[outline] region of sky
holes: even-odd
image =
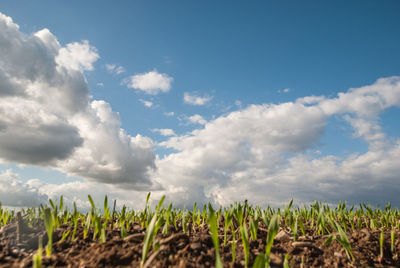
[[[400,206],[400,74],[400,1],[189,1],[51,1],[5,0],[0,2],[0,203],[9,206],[33,206],[64,196],[64,202],[84,208],[90,206],[86,195],[91,194],[98,202],[107,196],[133,208],[142,208],[149,191],[154,202],[166,194],[166,201],[181,207],[210,202],[222,206],[245,200],[260,206],[281,206],[293,199],[298,204],[306,204],[316,200],[334,204],[345,200],[353,205],[362,202],[383,206],[389,202],[396,207]]]

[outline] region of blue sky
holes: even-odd
[[[2,137],[5,145],[0,150],[0,171],[6,189],[16,179],[23,195],[29,192],[31,202],[62,194],[69,186],[81,190],[66,196],[67,201],[82,198],[91,187],[100,187],[99,196],[107,192],[132,205],[151,189],[156,197],[164,194],[178,204],[212,201],[223,205],[238,198],[254,196],[253,202],[279,204],[293,198],[303,202],[324,198],[333,203],[344,198],[354,202],[369,201],[373,203],[400,202],[398,197],[387,194],[386,184],[396,185],[400,172],[388,157],[397,155],[400,129],[398,122],[400,59],[399,1],[251,1],[197,1],[70,1],[63,3],[51,1],[4,1],[0,5],[0,12],[20,26],[16,31],[20,41],[33,46],[37,41],[28,39],[46,27],[51,33],[41,41],[47,44],[50,35],[58,41],[58,48],[30,50],[23,47],[18,54],[31,53],[24,64],[38,67],[35,60],[48,52],[53,58],[46,61],[77,72],[68,76],[71,81],[79,75],[87,80],[66,84],[62,99],[47,96],[46,86],[51,88],[50,80],[30,98],[35,101],[34,111],[42,111],[61,120],[71,132],[53,143],[40,141],[39,151],[49,151],[42,161],[17,155],[32,145],[21,142],[33,137],[21,135],[21,127],[5,119],[19,118],[13,113],[0,112],[0,130],[2,121],[8,130],[18,130],[20,141],[6,142],[7,137],[17,137],[11,132]],[[86,106],[62,111],[51,109],[48,103],[67,100],[78,86],[88,88],[70,100],[76,100],[92,96]],[[18,68],[17,63],[11,56],[1,61],[0,69],[9,80],[20,83],[22,78],[9,70]],[[135,137],[140,149],[121,149],[128,139],[106,131],[122,128],[129,137]],[[38,133],[45,119],[41,118],[25,128],[25,132]],[[266,199],[257,189],[276,189],[282,196],[272,194]],[[328,194],[341,184],[348,185],[349,192]],[[48,78],[36,78],[22,85],[25,89]],[[33,99],[42,93],[50,98],[45,107],[41,99]],[[4,41],[10,38],[6,33],[12,27],[8,24],[2,28]],[[301,99],[311,96],[325,96],[310,103]],[[318,185],[311,190],[301,188],[306,182]],[[125,188],[136,191],[137,199],[130,198]],[[96,169],[104,164],[108,178]],[[365,179],[365,189],[352,189]],[[337,101],[339,91],[349,96]],[[98,121],[91,133],[88,123]],[[326,172],[319,173],[311,170],[325,168]],[[306,170],[317,175],[309,179]],[[85,158],[88,166],[78,167]],[[119,113],[119,119],[114,118],[111,111]],[[379,166],[380,170],[369,170],[370,166]],[[66,56],[57,58],[63,48]],[[25,107],[22,101],[12,107]],[[237,190],[240,184],[246,184],[245,189]],[[369,96],[375,96],[376,100],[368,101]],[[244,155],[230,159],[229,155]],[[15,143],[24,148],[7,145]],[[363,89],[371,85],[371,92]],[[162,136],[169,132],[176,136]],[[217,162],[225,157],[226,163]],[[98,159],[92,163],[87,158]]]

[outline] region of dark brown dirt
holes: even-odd
[[[351,261],[342,246],[336,241],[328,245],[323,245],[328,237],[327,235],[300,236],[295,242],[290,231],[281,229],[272,249],[271,260],[272,267],[282,267],[285,254],[290,256],[289,267],[400,267],[399,254],[400,253],[399,232],[396,233],[396,241],[393,255],[390,249],[390,232],[384,233],[384,257],[379,259],[379,242],[380,230],[372,231],[365,228],[360,231],[346,232],[351,244],[355,260]],[[70,241],[70,237],[61,243],[60,240],[63,232],[73,228],[64,225],[57,229],[54,235],[53,251],[51,258],[43,257],[43,265],[51,267],[139,267],[141,259],[143,242],[145,231],[139,224],[132,224],[125,239],[120,238],[120,230],[116,228],[107,230],[107,242],[102,243],[98,240],[92,241],[93,232],[89,232],[88,238],[83,239],[83,227],[79,224],[76,241]],[[184,234],[179,223],[177,231],[172,225],[169,235],[158,234],[155,239],[159,244],[158,251],[150,250],[144,267],[213,267],[215,262],[215,251],[209,231],[207,226],[190,228],[190,233]],[[18,224],[17,220],[0,229],[0,267],[32,267],[32,257],[37,251],[39,236],[43,236],[43,247],[47,242],[47,236],[41,221],[27,224],[23,221]],[[236,236],[236,260],[232,263],[232,234],[229,230],[227,246],[223,246],[223,236],[220,237],[222,259],[225,267],[244,267],[244,258],[242,242],[238,238],[239,230]],[[265,245],[267,230],[261,222],[258,232],[258,239],[250,242],[250,252],[249,267],[251,267],[257,255],[265,252]],[[221,224],[219,233],[223,234],[223,228]]]

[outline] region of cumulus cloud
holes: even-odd
[[[175,130],[169,129],[160,129],[156,128],[151,130],[154,132],[157,132],[161,134],[159,135],[166,136],[176,136],[175,132],[173,131]]]
[[[0,173],[0,201],[2,205],[9,206],[26,207],[37,206],[43,203],[47,202],[48,196],[44,194],[39,193],[38,188],[32,186],[28,183],[23,182],[18,175],[14,173],[10,170],[7,170]]]
[[[212,96],[210,96],[206,95],[202,97],[197,95],[194,93],[185,92],[183,100],[184,100],[184,103],[192,105],[201,106],[207,104],[212,98]]]
[[[90,70],[88,71],[94,70],[93,64],[99,57],[96,47],[91,46],[87,40],[85,40],[81,42],[76,42],[67,44],[66,47],[61,47],[58,52],[58,54],[55,59],[56,63],[62,66],[68,67],[68,69],[77,70]]]
[[[95,61],[99,58],[97,51],[88,41],[76,42],[62,46],[48,29],[44,29],[31,35],[20,33],[18,25],[13,22],[11,18],[0,13],[0,79],[0,101],[0,161],[11,162],[50,167],[61,171],[67,174],[105,183],[114,183],[121,186],[139,189],[151,189],[155,188],[147,172],[155,168],[155,157],[152,150],[152,141],[148,138],[140,135],[132,136],[122,129],[118,113],[113,112],[108,103],[100,100],[90,100],[89,89],[83,71],[93,70]]]
[[[197,114],[190,116],[186,118],[189,123],[192,124],[198,124],[203,125],[207,124],[207,120],[204,119],[201,115]]]
[[[400,182],[398,178],[400,162],[400,141],[390,143],[379,124],[379,116],[386,108],[400,105],[400,77],[381,78],[371,85],[352,89],[333,98],[319,97],[305,97],[292,102],[277,104],[252,105],[242,110],[235,111],[206,123],[203,128],[181,136],[172,137],[160,145],[177,151],[157,161],[158,168],[155,175],[167,190],[173,191],[171,198],[182,205],[190,203],[210,200],[222,205],[247,198],[252,202],[262,205],[270,204],[279,205],[293,198],[299,202],[309,202],[313,200],[324,200],[334,203],[344,199],[354,203],[362,202],[381,203],[391,202],[400,205],[400,199],[397,193],[400,189]],[[327,156],[310,154],[323,136],[330,116],[341,116],[354,128],[354,138],[363,138],[370,146],[366,153],[340,157],[332,155]]]
[[[133,88],[142,91],[147,94],[156,95],[161,92],[168,92],[171,88],[171,84],[174,79],[166,74],[160,73],[156,70],[154,70],[147,73],[143,73],[132,76],[126,81],[128,88]]]

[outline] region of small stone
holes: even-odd
[[[19,254],[19,250],[17,248],[13,248],[11,252],[13,254],[11,255],[18,256]]]
[[[301,241],[296,241],[298,242],[293,242],[292,245],[294,247],[300,248],[303,247],[312,247],[312,243],[311,242]]]
[[[334,252],[334,256],[339,258],[343,257],[341,253],[339,252]]]
[[[201,243],[198,242],[190,244],[190,248],[193,250],[198,250],[202,248],[202,247]]]
[[[282,242],[286,242],[291,240],[291,238],[289,234],[283,230],[279,231],[275,238],[277,240]]]

